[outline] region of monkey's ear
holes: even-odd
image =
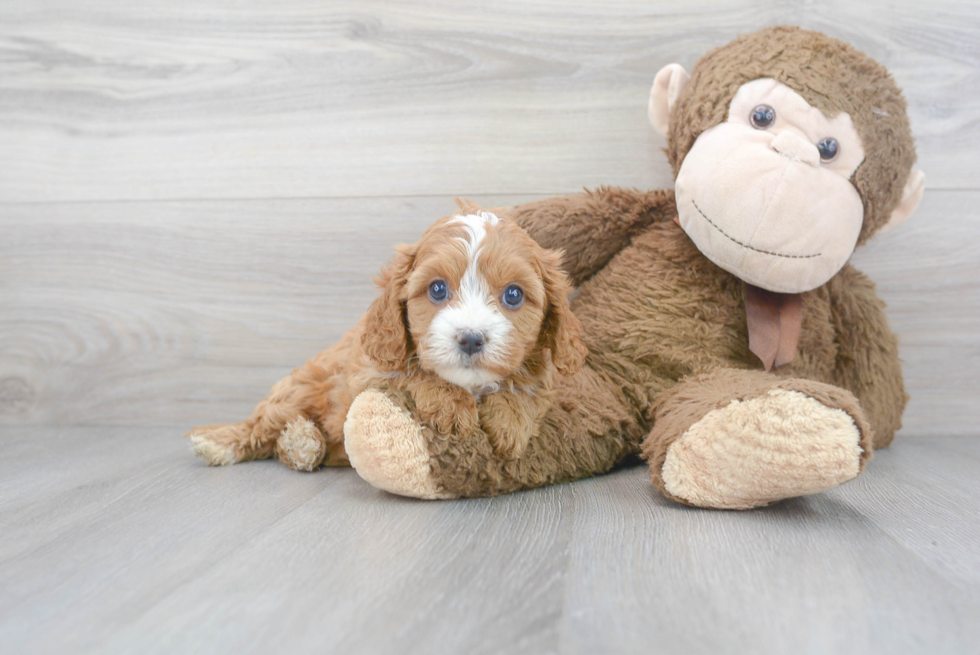
[[[668,130],[670,114],[684,88],[690,80],[690,76],[681,65],[674,63],[666,66],[657,73],[651,89],[648,107],[648,117],[651,124],[660,134],[666,136]]]
[[[923,197],[925,176],[923,172],[919,170],[913,170],[910,174],[903,191],[902,199],[893,211],[889,220],[877,233],[883,233],[899,225],[907,220],[914,212]]]

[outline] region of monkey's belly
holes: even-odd
[[[659,224],[634,240],[633,244],[619,253],[604,269],[580,287],[580,292],[573,304],[573,310],[582,323],[584,338],[596,365],[615,367],[618,377],[638,381],[658,378],[675,381],[697,370],[718,367],[761,369],[763,365],[749,349],[742,282],[706,259],[676,226]],[[829,301],[825,288],[804,294],[804,319],[799,351],[793,363],[777,370],[777,375],[793,375],[831,382],[836,354]]]

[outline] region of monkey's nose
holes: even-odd
[[[797,134],[789,130],[783,129],[773,140],[771,144],[772,149],[786,157],[806,163],[812,166],[818,166],[820,161],[819,151],[816,146]]]
[[[473,331],[465,331],[457,334],[457,341],[461,350],[468,355],[473,355],[481,351],[485,342],[485,337],[481,332]]]

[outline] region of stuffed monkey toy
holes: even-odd
[[[498,453],[482,429],[444,435],[420,421],[410,399],[393,388],[369,389],[356,398],[345,424],[345,448],[359,474],[376,486],[403,495],[432,498],[487,496],[596,475],[639,455],[647,461],[653,484],[672,500],[709,508],[750,508],[833,488],[861,474],[876,448],[888,447],[900,425],[906,400],[896,342],[872,282],[847,263],[855,247],[908,218],[922,197],[924,176],[911,168],[916,157],[903,97],[886,69],[849,45],[822,34],[791,27],[773,27],[742,36],[700,58],[689,75],[678,64],[667,66],[657,74],[649,100],[649,120],[667,139],[666,152],[675,176],[675,189],[647,191],[611,188],[526,204],[504,211],[544,247],[564,250],[564,268],[579,292],[572,305],[590,352],[580,373],[556,379],[557,396],[520,455]]]

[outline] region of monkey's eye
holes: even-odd
[[[821,160],[826,163],[835,159],[839,152],[839,145],[837,140],[832,137],[828,137],[819,142],[817,145]]]
[[[504,291],[501,298],[504,305],[512,309],[518,308],[523,304],[524,298],[524,294],[521,288],[516,285],[509,285]]]
[[[753,126],[758,129],[766,129],[775,123],[776,114],[774,109],[767,105],[759,105],[753,109],[750,115],[750,121]]]
[[[435,303],[440,303],[447,299],[448,295],[448,286],[444,280],[435,280],[429,285],[428,294],[431,301]]]

